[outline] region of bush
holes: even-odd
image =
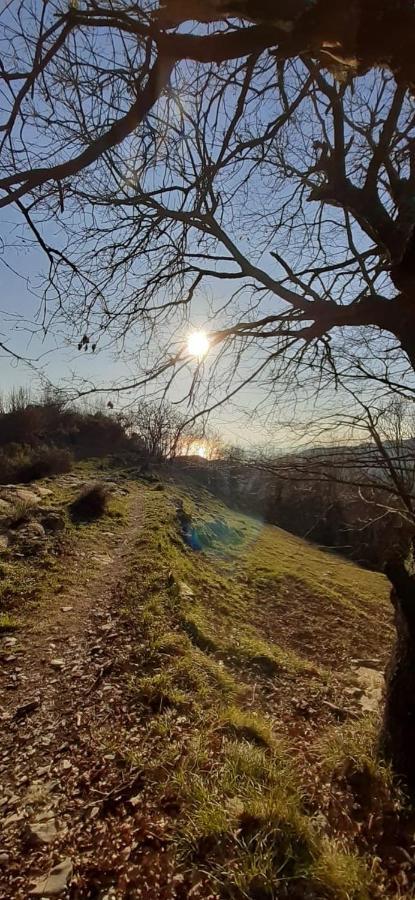
[[[97,481],[96,483],[84,487],[76,499],[71,503],[69,508],[72,518],[77,519],[86,520],[98,518],[106,512],[108,503],[108,488]]]
[[[70,471],[72,464],[72,457],[68,450],[56,448],[41,447],[33,451],[30,459],[26,464],[22,465],[17,474],[19,476],[17,480],[26,483],[41,478],[55,474],[61,474]]]
[[[0,483],[6,484],[9,483],[16,483],[19,479],[16,477],[20,467],[27,464],[30,459],[30,448],[15,444],[10,444],[7,449],[0,451]]]
[[[0,452],[0,483],[27,483],[46,476],[68,472],[72,466],[72,455],[66,450],[53,447],[41,446],[33,448],[24,445],[10,444]]]

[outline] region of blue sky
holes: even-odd
[[[134,367],[129,360],[129,354],[120,355],[108,348],[95,353],[78,351],[75,339],[71,341],[60,329],[44,334],[37,320],[40,303],[42,272],[46,271],[44,253],[36,246],[29,247],[20,241],[20,230],[12,210],[3,215],[0,230],[0,239],[3,251],[0,257],[0,308],[1,314],[0,339],[11,351],[24,359],[18,362],[12,355],[0,350],[0,394],[8,394],[14,387],[28,386],[34,395],[40,390],[44,376],[56,386],[61,385],[73,390],[75,382],[86,380],[100,387],[135,376]],[[218,429],[226,442],[256,445],[264,439],[257,426],[247,423],[247,413],[254,409],[259,395],[256,389],[245,396],[243,404],[229,405],[212,419],[211,426]],[[200,303],[192,321],[183,331],[183,335],[193,327],[199,328],[204,322],[203,303]],[[183,391],[183,382],[178,381],[171,394],[173,400],[178,399]],[[114,395],[109,392],[103,396],[114,401]]]
[[[37,315],[42,291],[41,273],[45,276],[47,261],[39,247],[22,243],[15,212],[7,210],[0,226],[4,249],[0,255],[2,338],[15,353],[33,361],[32,366],[18,363],[4,352],[0,359],[1,388],[4,393],[14,386],[31,383],[35,392],[42,372],[55,384],[74,389],[80,382],[89,382],[101,387],[133,379],[138,367],[134,365],[134,349],[139,347],[139,324],[134,331],[129,330],[126,348],[118,355],[102,346],[96,354],[79,352],[76,346],[83,332],[70,335],[58,323],[43,336]],[[290,228],[290,214],[279,223],[281,203],[287,199],[289,189],[275,175],[273,163],[270,174],[265,165],[263,178],[253,176],[249,196],[241,191],[239,200],[240,181],[246,173],[245,167],[226,170],[216,189],[225,200],[225,226],[247,256],[279,278],[282,274],[269,252],[274,248],[279,249],[293,266],[301,268],[315,258],[315,243],[307,230],[307,240],[297,239],[295,230]],[[251,307],[246,291],[230,302],[229,311],[219,312],[225,298],[231,299],[236,282],[214,281],[210,278],[206,288],[198,291],[191,312],[192,319],[185,322],[172,320],[158,327],[155,343],[162,345],[178,326],[173,340],[185,341],[187,330],[202,326],[209,317],[209,293],[213,301],[212,329],[221,328],[240,315],[244,320]],[[267,388],[257,386],[243,392],[235,405],[227,405],[211,422],[221,430],[226,440],[258,443],[264,437],[262,416],[249,418],[249,413],[256,413]],[[192,165],[185,152],[192,150],[192,125],[190,121],[188,145],[173,128],[169,130],[170,140],[161,139],[154,166],[146,169],[143,178],[164,185],[164,160],[169,156],[174,186],[182,165],[186,168],[184,186],[192,174]],[[126,240],[134,262],[124,283],[116,281],[110,305],[117,313],[121,298],[128,302],[147,275],[148,260],[139,243],[131,248],[131,230]],[[296,414],[295,391],[287,378],[287,384],[272,386],[274,405],[278,407],[270,421],[270,432],[274,426],[276,444],[284,440],[284,429],[275,427],[275,420]],[[314,124],[305,108],[306,117],[292,134],[286,150],[295,165],[302,168],[302,153],[310,156]],[[338,215],[330,209],[322,231],[323,241],[333,263],[343,254],[341,238],[336,237]],[[212,111],[208,143],[215,158],[225,124],[233,108],[234,98],[226,110]],[[126,173],[130,171],[130,158],[135,162],[141,158],[140,134],[136,134],[124,149]],[[258,317],[280,309],[276,296],[265,296],[257,308],[255,293],[251,301]],[[70,246],[76,257],[79,220],[83,211],[76,208],[74,220],[66,205],[65,214],[69,227],[69,241],[74,240],[76,246]],[[250,344],[239,368],[245,374],[257,364],[263,350]],[[307,373],[307,385],[300,402],[313,408],[318,391],[315,378]],[[60,246],[59,224],[42,221],[42,232],[51,243]],[[263,126],[276,112],[274,93],[261,108],[260,117]],[[173,386],[171,397],[175,401],[185,393],[185,381],[180,377]],[[92,266],[96,260],[98,269],[106,255],[98,257],[92,240]],[[358,145],[351,161],[352,168],[359,164],[359,149]],[[355,280],[344,295],[346,299],[354,298]],[[179,106],[177,98],[170,98],[169,105],[177,113]],[[144,341],[143,365],[151,366]],[[253,127],[259,128],[254,96]],[[365,237],[357,233],[359,249],[365,248]],[[109,232],[112,239],[116,225],[111,219]],[[199,247],[197,235],[193,235],[192,249]],[[154,255],[155,267],[165,262]],[[214,384],[209,400],[217,398]],[[362,84],[370,92],[370,78]],[[65,298],[73,308],[73,296]],[[173,207],[176,199],[174,192],[170,199]],[[156,116],[155,127],[161,127]],[[178,91],[181,80],[177,74]],[[81,242],[86,241],[82,230]],[[161,103],[161,121],[164,108]],[[157,236],[154,241],[157,252]]]

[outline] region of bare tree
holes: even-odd
[[[212,290],[210,367],[197,368],[188,393],[192,400],[197,388],[202,389],[201,406],[213,408],[254,381],[267,384],[274,398],[278,383],[303,377],[312,393],[322,384],[351,375],[402,385],[402,390],[413,394],[412,372],[415,362],[415,326],[411,295],[415,278],[414,229],[415,220],[414,107],[411,97],[389,74],[367,76],[363,81],[340,84],[311,62],[279,66],[271,56],[260,54],[218,73],[192,68],[182,76],[126,148],[115,148],[83,183],[72,183],[67,212],[61,219],[72,256],[71,268],[59,258],[54,260],[47,297],[50,302],[57,293],[69,317],[93,335],[97,345],[104,336],[126,340],[134,329],[140,329],[145,350],[156,329],[162,345],[159,358],[147,360],[144,373],[123,386],[126,390],[157,378],[166,386],[187,361],[183,343],[172,346],[172,328],[189,315],[204,288]],[[72,305],[64,300],[73,293],[77,299]],[[161,340],[164,328],[168,346]]]
[[[166,403],[158,404],[141,401],[126,414],[122,416],[123,425],[131,435],[137,436],[146,455],[153,461],[163,461],[173,459],[181,450],[181,444],[195,439],[197,435],[195,428],[188,424],[186,415]]]
[[[198,3],[171,0],[160,10],[151,3],[73,3],[63,12],[58,1],[12,0],[3,8],[3,59],[0,72],[2,96],[0,207],[14,205],[28,233],[41,247],[49,265],[44,298],[44,321],[60,315],[74,327],[81,349],[99,347],[101,336],[124,341],[138,328],[144,354],[151,336],[161,344],[160,360],[141,358],[141,374],[123,387],[130,388],[160,378],[164,392],[187,363],[182,344],[171,346],[173,325],[182,339],[180,312],[186,316],[202,289],[212,290],[211,339],[213,365],[196,365],[186,394],[191,401],[201,388],[203,409],[212,409],[252,383],[262,383],[275,400],[281,383],[304,386],[312,398],[323,385],[369,377],[410,397],[414,393],[415,343],[415,162],[413,89],[415,82],[415,11],[411,0],[339,0],[281,0],[277,3]],[[411,628],[412,574],[393,571],[401,635]],[[404,645],[401,657],[407,672],[415,672]]]
[[[212,336],[221,356],[253,348],[259,362],[245,380],[285,369],[288,362],[310,361],[317,352],[330,364],[334,354],[330,343],[339,329],[370,328],[393,335],[414,365],[415,345],[412,299],[415,266],[413,109],[406,92],[413,60],[411,23],[415,15],[412,2],[339,2],[283,0],[276,5],[263,2],[254,13],[251,2],[222,5],[171,0],[160,10],[151,3],[129,6],[120,2],[73,4],[63,13],[58,1],[12,0],[3,11],[2,123],[0,206],[13,204],[48,258],[50,285],[45,297],[45,319],[51,306],[88,331],[80,346],[95,348],[100,334],[125,335],[137,323],[148,331],[172,310],[186,309],[207,278],[226,286],[232,320]],[[180,351],[153,369],[157,376],[184,357]],[[379,63],[385,70],[355,81],[353,76]],[[53,245],[48,223],[52,217],[61,228]],[[191,18],[202,22],[197,34],[182,25]],[[329,68],[341,66],[344,81],[337,81]],[[242,19],[228,19],[236,11]]]
[[[62,182],[94,164],[106,153],[126,140],[146,117],[168,84],[172,71],[187,61],[217,65],[272,50],[275,60],[302,58],[317,60],[318,65],[359,75],[375,65],[391,69],[397,80],[410,86],[415,84],[414,39],[415,12],[410,0],[375,2],[371,0],[338,1],[335,6],[327,0],[283,0],[254,4],[251,0],[217,3],[212,0],[167,0],[161,7],[149,1],[131,5],[115,0],[105,4],[90,0],[81,6],[71,1],[65,11],[57,0],[14,0],[3,9],[4,39],[12,45],[6,50],[1,72],[6,116],[3,125],[3,148],[9,150],[0,184],[3,195],[0,204],[21,203],[23,197],[53,193],[62,206],[65,192]],[[199,33],[176,28],[193,19],[208,26]],[[76,98],[71,93],[71,73],[76,66],[80,90]],[[68,121],[67,114],[75,99],[78,113],[77,120]],[[129,68],[116,68],[119,48]],[[33,139],[49,132],[46,144]],[[96,35],[105,31],[104,46]],[[93,87],[99,87],[99,102]]]

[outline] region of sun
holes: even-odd
[[[209,340],[205,331],[194,331],[188,336],[187,343],[187,349],[189,354],[200,359],[205,356],[209,349]]]
[[[207,458],[208,453],[207,448],[206,446],[202,445],[197,445],[194,449],[194,455],[196,455],[203,458]]]

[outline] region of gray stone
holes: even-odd
[[[50,665],[54,668],[58,669],[62,669],[64,667],[65,663],[63,659],[58,658],[54,658],[50,660]]]
[[[37,494],[42,498],[46,498],[52,496],[53,496],[53,492],[51,489],[41,486],[37,486],[36,489]]]
[[[49,511],[42,515],[40,520],[41,524],[45,530],[53,532],[59,532],[65,530],[65,520],[63,515],[55,511]]]
[[[25,537],[32,538],[41,538],[41,539],[45,537],[45,530],[41,523],[36,521],[32,521],[23,525],[19,530],[20,535],[24,534]]]
[[[57,831],[54,818],[50,818],[48,821],[36,821],[27,825],[25,837],[32,846],[40,846],[44,844],[52,843],[57,838]]]
[[[194,596],[194,592],[186,582],[182,581],[178,583],[179,595],[181,599],[192,599]]]
[[[0,865],[4,865],[8,864],[10,857],[8,853],[6,852],[0,852]]]
[[[46,897],[50,897],[58,895],[64,891],[68,883],[72,877],[73,867],[71,859],[67,857],[51,869],[49,875],[39,878],[34,887],[30,892],[31,896]]]
[[[31,505],[35,505],[39,503],[40,499],[37,493],[28,489],[24,488],[17,488],[14,493],[15,497],[20,501],[27,504]]]
[[[363,711],[368,712],[377,712],[381,703],[384,687],[384,677],[382,673],[368,666],[359,666],[355,671],[355,676],[362,694],[358,702]]]

